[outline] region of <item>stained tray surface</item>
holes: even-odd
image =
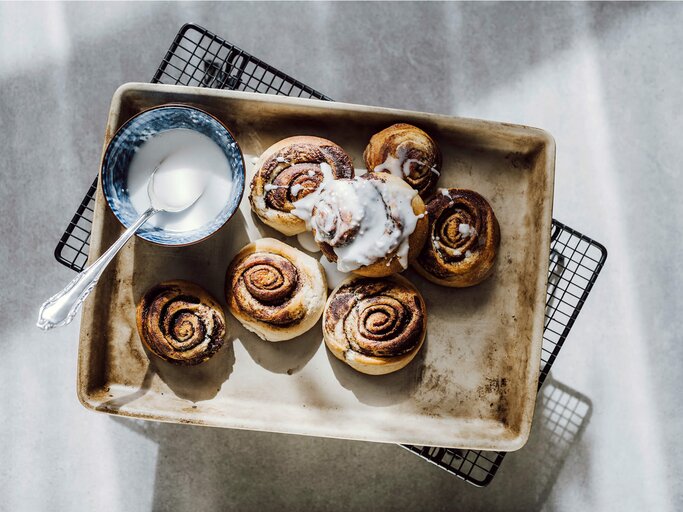
[[[472,188],[489,199],[501,224],[502,240],[495,274],[481,286],[457,291],[430,284],[409,270],[406,275],[422,291],[427,303],[429,319],[427,341],[415,361],[397,373],[380,377],[361,375],[329,355],[323,343],[319,324],[297,340],[275,344],[261,341],[229,316],[227,347],[206,364],[193,368],[177,368],[147,354],[135,328],[135,304],[148,287],[165,279],[184,278],[200,283],[224,303],[223,286],[226,269],[233,255],[250,240],[272,235],[298,247],[295,237],[288,239],[259,222],[251,213],[246,195],[237,215],[210,240],[190,247],[174,249],[158,247],[135,238],[125,247],[107,271],[84,307],[79,356],[79,397],[86,406],[103,412],[167,421],[395,443],[493,450],[515,450],[525,443],[530,428],[538,380],[548,266],[554,166],[554,142],[545,132],[527,127],[396,110],[239,92],[144,84],[127,84],[118,90],[112,102],[105,143],[126,119],[145,108],[171,102],[193,103],[217,116],[230,127],[244,152],[250,178],[252,158],[279,139],[302,133],[330,138],[344,147],[358,167],[363,167],[362,152],[371,134],[397,121],[414,123],[429,132],[443,149],[444,163],[440,185]],[[98,187],[94,212],[90,259],[98,257],[123,230],[106,206]]]

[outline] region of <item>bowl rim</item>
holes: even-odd
[[[210,238],[223,229],[238,211],[243,198],[246,185],[246,165],[243,152],[236,138],[230,129],[217,117],[209,112],[190,103],[174,102],[169,102],[143,109],[130,117],[124,122],[121,125],[106,143],[99,169],[99,175],[100,189],[105,201],[107,208],[117,221],[124,229],[129,229],[116,214],[111,205],[110,200],[104,189],[104,165],[111,148],[111,144],[122,131],[129,126],[132,121],[142,115],[148,112],[168,108],[180,108],[197,111],[215,120],[230,136],[235,143],[239,154],[242,165],[242,173],[244,177],[239,193],[239,197],[236,207],[221,225],[207,235],[194,241],[175,244],[170,244],[149,240],[137,233],[134,236],[139,239],[151,244],[162,247],[175,248],[186,247],[200,243]]]

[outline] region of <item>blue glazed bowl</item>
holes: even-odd
[[[233,215],[239,206],[245,186],[245,166],[242,153],[232,134],[221,122],[211,115],[197,108],[184,105],[165,105],[141,112],[126,122],[115,134],[106,149],[101,168],[101,180],[103,193],[110,208],[117,219],[127,228],[134,223],[142,212],[137,212],[131,203],[127,187],[127,175],[130,163],[137,149],[154,135],[171,129],[184,128],[196,131],[212,139],[221,149],[227,158],[232,172],[232,188],[230,196],[225,198],[224,206],[216,218],[197,229],[181,232],[165,230],[147,223],[137,232],[137,236],[154,243],[166,246],[181,246],[196,243],[209,237],[224,225]]]

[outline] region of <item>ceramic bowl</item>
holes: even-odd
[[[221,122],[211,115],[197,108],[185,105],[165,105],[141,112],[126,122],[116,133],[108,145],[102,162],[101,173],[102,190],[108,205],[115,216],[126,228],[133,224],[140,214],[132,205],[127,187],[127,175],[130,164],[138,148],[156,134],[172,129],[183,128],[196,131],[212,139],[221,149],[229,162],[232,175],[232,187],[230,195],[225,198],[225,204],[217,216],[199,228],[187,231],[171,231],[155,226],[148,222],[137,231],[137,236],[151,242],[166,246],[180,246],[196,243],[209,237],[224,225],[233,215],[238,208],[244,191],[245,181],[245,166],[241,150],[230,131]]]

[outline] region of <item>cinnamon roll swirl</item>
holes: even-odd
[[[137,326],[140,337],[149,350],[161,358],[172,363],[183,365],[195,365],[207,360],[222,347],[226,331],[226,325],[224,313],[218,302],[199,286],[187,281],[175,280],[160,283],[146,292],[137,306],[136,313]]]
[[[491,275],[500,243],[500,232],[499,225],[493,210],[487,200],[479,194],[470,190],[452,188],[439,190],[426,206],[429,220],[429,239],[413,265],[414,269],[425,278],[437,284],[453,287],[468,287],[478,284]]]
[[[406,181],[410,186],[416,190],[423,199],[429,197],[435,188],[440,175],[442,159],[440,149],[432,138],[421,129],[409,124],[399,123],[391,126],[373,135],[364,152],[364,160],[368,171],[381,172],[388,172]]]
[[[329,261],[337,263],[338,270],[371,277],[380,277],[403,271],[418,254],[426,238],[427,226],[424,203],[416,192],[400,179],[387,174],[370,173],[351,180],[337,180],[323,190],[311,207],[310,225],[320,249]],[[303,211],[305,205],[297,204]]]
[[[267,149],[256,164],[257,171],[251,182],[250,203],[252,209],[263,222],[284,234],[289,236],[304,232],[306,228],[304,220],[291,213],[295,207],[293,203],[305,197],[318,188],[324,180],[354,177],[352,161],[342,148],[330,141],[322,138],[310,136],[295,136],[278,142]]]
[[[274,239],[264,238],[248,244],[233,259],[227,271],[226,284],[227,303],[231,312],[245,327],[263,339],[274,342],[291,339],[308,331],[318,320],[322,314],[327,296],[327,287],[323,271],[318,261],[300,251]]]
[[[355,276],[347,279],[333,291],[327,303],[323,319],[323,334],[326,345],[336,357],[358,371],[372,375],[386,374],[399,370],[408,364],[419,351],[425,338],[427,321],[425,304],[421,295],[407,279],[397,275],[383,278],[368,278]]]

